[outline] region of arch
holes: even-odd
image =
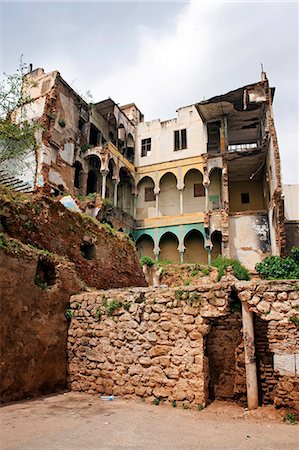
[[[180,263],[180,254],[178,250],[179,242],[178,238],[177,237],[174,233],[170,232],[165,232],[161,237],[159,243],[160,250],[159,259],[162,260],[167,260],[171,261],[175,263]]]
[[[114,133],[111,131],[110,131],[108,135],[108,140],[114,144],[115,146],[116,142],[116,141]]]
[[[138,194],[136,204],[136,219],[142,219],[156,216],[156,203],[154,191],[154,181],[150,176],[145,176],[138,182],[137,186],[137,190]]]
[[[132,163],[134,163],[135,151],[135,146],[134,139],[131,133],[129,133],[127,137],[127,144],[125,154],[126,158]]]
[[[95,171],[91,169],[90,171],[89,169],[87,180],[87,186],[86,195],[90,194],[91,193],[97,192],[97,175]]]
[[[203,185],[203,175],[198,169],[192,168],[187,171],[184,178],[184,185],[185,185],[183,193],[183,203],[184,213],[191,213],[203,211],[205,210],[205,189]]]
[[[177,188],[177,179],[175,175],[171,172],[166,172],[160,180],[159,206],[159,216],[172,216],[180,214],[180,205],[179,192]]]
[[[108,166],[109,171],[107,175],[106,184],[106,199],[108,199],[112,201],[114,199],[115,181],[117,178],[117,168],[115,163],[112,157],[109,161]]]
[[[147,234],[142,234],[137,240],[136,245],[138,254],[141,259],[144,256],[148,256],[154,259],[155,259],[154,250],[154,241],[152,237]]]
[[[88,164],[89,168],[91,168],[100,169],[101,165],[101,161],[99,157],[95,154],[91,154],[93,155],[88,155],[86,158],[86,160]]]
[[[218,256],[222,254],[222,235],[221,231],[216,230],[212,233],[211,237],[211,241],[213,245],[212,249],[211,256],[212,261],[216,259]]]
[[[75,161],[74,165],[73,166],[75,170],[74,177],[74,187],[78,189],[80,189],[82,186],[82,181],[83,169],[82,165],[79,161]]]
[[[210,177],[209,194],[209,209],[212,210],[216,210],[221,208],[222,206],[222,169],[218,168],[213,168],[210,172],[209,179]]]
[[[118,144],[118,148],[121,153],[123,153],[124,145],[125,147],[126,132],[125,128],[123,124],[119,124],[117,131]]]
[[[184,258],[184,262],[189,263],[193,263],[208,264],[208,254],[204,246],[204,239],[202,234],[199,230],[193,229],[186,234],[184,241],[185,249]]]
[[[128,214],[132,215],[132,205],[133,207],[132,198],[132,194],[134,187],[134,179],[130,173],[125,167],[121,167],[119,174],[120,181],[118,187],[118,201],[117,203],[118,207]]]

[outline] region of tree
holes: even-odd
[[[30,151],[34,150],[36,144],[35,137],[35,133],[41,125],[28,119],[28,107],[33,100],[24,92],[24,77],[28,70],[27,66],[20,57],[19,66],[15,73],[9,75],[4,73],[0,81],[0,165],[7,161],[14,159],[19,160],[25,157]],[[27,83],[31,83],[27,79]]]

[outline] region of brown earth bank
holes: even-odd
[[[1,288],[0,305],[1,327],[0,352],[1,370],[0,385],[2,402],[21,399],[64,388],[66,384],[67,368],[66,351],[67,329],[66,309],[69,303],[69,297],[80,290],[83,286],[74,269],[74,265],[55,255],[50,255],[30,248],[14,240],[1,241],[2,248],[0,252],[0,282]]]
[[[101,400],[99,396],[71,392],[6,406],[0,409],[1,446],[3,450],[16,450],[77,449],[178,449],[182,450],[209,449],[278,449],[286,448],[290,450],[298,449],[298,425],[291,425],[283,421],[286,412],[277,411],[272,407],[261,407],[251,412],[235,404],[217,401],[202,411],[190,411],[161,404],[157,406],[139,401],[125,400],[118,398],[110,402]]]
[[[68,210],[58,201],[54,198],[39,194],[31,195],[13,193],[6,189],[0,188],[0,210],[1,228],[6,234],[23,242],[65,257],[75,264],[75,268],[79,277],[83,279],[87,286],[101,288],[140,286],[147,286],[146,282],[140,266],[135,247],[132,241],[124,235],[86,215],[72,212]]]

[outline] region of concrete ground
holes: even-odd
[[[265,450],[272,449],[298,449],[299,435],[299,425],[290,425],[282,422],[282,414],[269,407],[263,407],[254,412],[249,412],[237,405],[221,402],[215,402],[203,411],[185,410],[161,404],[157,406],[140,401],[116,399],[110,402],[102,400],[97,396],[79,393],[70,392],[4,406],[0,411],[1,450],[12,449],[60,450],[77,449],[84,450],[103,449],[188,449],[261,449]]]

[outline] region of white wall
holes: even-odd
[[[295,185],[285,185],[283,186],[284,198],[285,214],[285,218],[288,220],[299,220],[299,184]]]
[[[136,128],[136,142],[135,163],[137,167],[164,162],[171,161],[194,156],[201,154],[206,153],[206,137],[205,128],[201,119],[194,105],[178,109],[178,117],[174,119],[162,122],[158,120],[138,124]],[[187,149],[174,151],[174,130],[187,129]],[[141,157],[141,139],[151,138],[151,152],[145,157]]]

